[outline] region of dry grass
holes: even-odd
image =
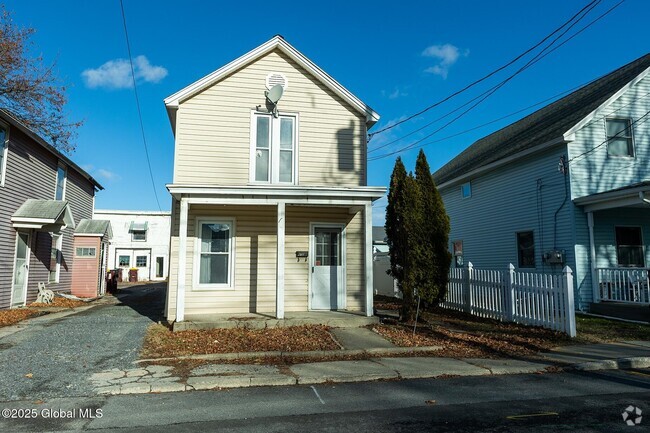
[[[326,326],[320,325],[312,325],[272,328],[253,330],[238,328],[228,329],[194,330],[172,332],[167,328],[161,325],[151,325],[147,331],[141,354],[141,358],[160,358],[200,354],[275,351],[293,352],[298,351],[331,350],[338,350],[339,347],[332,338]]]
[[[0,327],[4,327],[13,325],[28,318],[40,315],[41,313],[35,310],[26,308],[17,308],[19,309],[0,310]]]

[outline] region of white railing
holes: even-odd
[[[454,268],[450,270],[447,295],[442,307],[466,312],[481,317],[543,327],[567,333],[571,337],[576,336],[572,270],[566,266],[561,274],[545,274],[522,272],[517,272],[512,264],[505,270],[494,270],[476,269],[469,262],[467,268]]]
[[[598,284],[600,301],[611,301],[641,304],[650,304],[650,287],[649,268],[597,268],[596,271],[598,279]]]

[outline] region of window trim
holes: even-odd
[[[537,265],[536,248],[536,242],[535,231],[531,229],[527,230],[520,230],[515,232],[515,237],[516,253],[518,268],[523,269],[536,269]],[[532,233],[533,237],[533,266],[522,266],[520,262],[519,245],[519,240],[518,238],[519,234],[523,234],[526,233]]]
[[[249,154],[249,184],[258,185],[299,185],[299,130],[300,118],[299,113],[291,112],[279,112],[277,118],[270,113],[257,110],[251,110]],[[255,171],[256,167],[255,162],[256,150],[257,124],[256,120],[258,116],[267,116],[271,118],[271,140],[269,144],[269,181],[259,181],[255,180]],[[292,178],[292,182],[279,182],[279,175],[280,147],[280,118],[290,117],[294,118],[294,136],[292,152],[293,153]]]
[[[62,247],[63,235],[61,234],[57,235],[52,233],[52,241],[51,250],[53,247],[57,249],[57,253],[55,269],[55,276],[54,281],[50,279],[52,270],[50,269],[48,273],[48,284],[58,284],[60,281],[60,271],[62,259]],[[54,239],[56,236],[56,242]]]
[[[469,181],[462,184],[461,185],[461,196],[463,199],[467,199],[472,197],[472,185],[471,181]],[[469,186],[469,195],[465,196],[464,192],[464,188],[466,185]]]
[[[88,246],[83,246],[81,247],[75,247],[75,258],[86,259],[92,259],[97,257],[97,249],[96,247]],[[92,255],[79,255],[79,250],[85,250],[85,249],[90,251],[91,250],[93,251]]]
[[[0,166],[0,187],[4,187],[5,185],[7,165],[8,154],[10,131],[9,125],[4,122],[0,121],[0,128],[5,131],[5,138],[4,143],[0,143],[0,151],[3,157]]]
[[[193,279],[192,290],[195,291],[235,290],[235,271],[236,249],[236,219],[233,217],[221,217],[218,219],[211,219],[197,218],[195,225],[193,263]],[[230,249],[228,265],[228,278],[229,282],[225,284],[217,283],[207,284],[199,282],[200,270],[201,240],[201,226],[204,224],[229,224],[231,232],[230,235]]]
[[[633,159],[636,157],[636,153],[634,131],[633,119],[630,117],[605,117],[604,120],[605,135],[607,144],[607,158],[614,158]],[[629,128],[629,138],[631,141],[631,148],[632,154],[624,155],[614,155],[610,154],[609,150],[610,138],[608,135],[607,126],[607,120],[618,121],[624,121],[628,122]]]
[[[644,239],[643,226],[635,225],[614,225],[614,243],[616,255],[616,266],[627,269],[632,269],[645,268],[647,264],[646,255],[646,249]],[[643,265],[639,267],[630,265],[621,265],[619,261],[619,246],[616,232],[618,228],[635,228],[639,229],[640,235],[641,244],[636,246],[640,246],[642,250]],[[625,246],[631,246],[630,244]]]
[[[55,185],[54,200],[58,200],[64,201],[66,196],[67,184],[68,168],[64,163],[59,162],[57,166],[56,177]],[[57,194],[59,179],[59,169],[63,168],[64,176],[62,189],[61,198],[57,199]]]

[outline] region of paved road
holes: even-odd
[[[256,388],[215,391],[100,397],[89,399],[52,399],[41,405],[28,402],[0,403],[1,408],[37,409],[38,419],[18,420],[0,420],[0,430],[16,432],[40,432],[95,431],[153,433],[164,429],[177,432],[214,431],[236,432],[339,431],[370,432],[502,432],[506,431],[529,432],[613,432],[648,431],[650,407],[650,370],[587,373],[569,373],[413,380],[329,385]],[[641,407],[646,416],[639,427],[629,427],[623,422],[621,412],[630,405]],[[50,409],[77,410],[75,419],[43,419],[42,412]],[[101,410],[102,418],[79,419],[79,409]]]
[[[131,368],[141,347],[145,330],[152,322],[160,319],[164,302],[165,284],[151,284],[121,289],[117,300],[111,297],[98,301],[100,305],[78,314],[55,320],[47,321],[6,337],[0,340],[0,401],[15,400],[32,400],[93,395],[88,377],[94,372],[112,368]],[[24,376],[31,373],[31,378]]]

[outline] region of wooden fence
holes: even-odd
[[[511,263],[507,270],[494,270],[476,269],[469,262],[467,268],[454,268],[450,270],[448,289],[445,302],[441,303],[442,307],[465,312],[481,317],[543,327],[567,333],[570,337],[575,337],[576,333],[572,271],[567,265],[561,274],[545,274],[514,271],[515,267]]]

